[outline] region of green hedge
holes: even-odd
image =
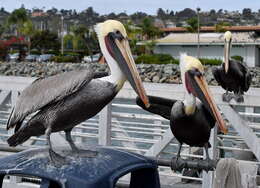
[[[80,54],[76,52],[65,52],[64,55],[73,56],[80,56]]]
[[[177,64],[178,62],[178,60],[174,59],[171,55],[167,54],[157,54],[149,55],[146,54],[138,56],[136,60],[134,61],[138,64],[142,63],[147,64]]]
[[[234,55],[236,56],[233,56],[230,58],[238,61],[243,62],[243,57],[238,55]]]
[[[53,58],[52,56],[52,61],[60,63],[64,63],[62,62],[66,63],[68,62],[71,63],[77,63],[78,62],[78,58],[74,56],[54,56]]]
[[[41,55],[41,52],[37,50],[31,50],[31,52],[29,53],[36,55]]]
[[[142,63],[147,64],[179,64],[179,60],[173,58],[171,55],[167,54],[157,54],[149,55],[145,54],[137,57],[135,62],[138,64]],[[222,60],[218,59],[212,59],[200,58],[201,63],[204,65],[220,65],[222,62]]]
[[[218,59],[212,59],[200,58],[201,63],[204,65],[220,65],[222,62],[222,60]]]

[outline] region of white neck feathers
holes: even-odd
[[[108,81],[109,82],[116,85],[118,89],[121,89],[126,79],[123,73],[117,63],[114,59],[109,53],[106,47],[105,43],[104,38],[99,38],[100,47],[103,54],[107,62],[111,72],[111,75],[110,75],[106,77],[100,78],[100,80]]]

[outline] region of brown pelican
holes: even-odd
[[[248,91],[249,88],[251,83],[251,76],[250,72],[246,66],[246,65],[241,62],[235,60],[231,60],[230,57],[230,51],[232,39],[232,35],[230,31],[227,31],[224,35],[225,44],[224,49],[224,62],[221,67],[217,68],[213,68],[212,72],[216,80],[222,87],[227,92],[223,94],[223,101],[229,102],[232,98],[232,95],[229,94],[228,91],[234,92],[235,100],[238,102],[242,102],[244,101],[243,94],[244,92]]]
[[[84,70],[67,72],[43,79],[39,79],[35,81],[25,89],[21,93],[11,114],[7,124],[7,129],[15,128],[15,133],[7,141],[10,146],[16,146],[23,143],[32,136],[46,135],[51,159],[57,158],[57,154],[53,150],[49,135],[53,132],[64,131],[68,142],[73,150],[78,151],[71,137],[71,131],[74,126],[94,116],[113,99],[122,87],[125,81],[128,80],[136,92],[147,106],[150,106],[131,53],[125,28],[120,22],[113,20],[108,20],[104,22],[97,24],[96,31],[101,50],[111,70],[111,75],[105,77],[94,79],[96,76],[92,70]],[[22,125],[25,118],[33,112],[37,112],[28,122]]]
[[[206,151],[206,156],[209,163],[210,161],[208,150],[210,146],[209,140],[211,129],[214,128],[216,121],[223,133],[228,132],[224,122],[224,121],[214,101],[210,91],[204,77],[204,69],[202,65],[199,60],[193,57],[182,54],[180,59],[180,63],[181,75],[183,81],[183,85],[185,90],[185,100],[181,101],[171,100],[158,97],[150,96],[149,97],[150,106],[147,108],[142,101],[138,97],[136,103],[144,109],[151,112],[162,116],[170,120],[170,127],[173,134],[179,142],[179,147],[176,162],[178,167],[178,160],[180,156],[181,149],[183,142],[191,146],[204,147]],[[195,100],[199,98],[201,102]]]

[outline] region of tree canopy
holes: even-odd
[[[155,37],[155,36],[159,36],[161,34],[161,30],[160,32],[159,28],[155,27],[152,22],[152,19],[148,17],[147,17],[143,19],[142,24],[140,24],[140,28],[141,26],[143,37],[144,35],[147,39],[151,39]]]
[[[32,36],[31,40],[31,44],[32,48],[38,49],[39,51],[44,50],[42,51],[51,50],[59,50],[60,48],[60,42],[57,34],[51,32],[47,30],[45,31],[38,31]]]
[[[188,26],[186,28],[188,32],[195,33],[198,31],[198,19],[195,17],[193,17],[187,20],[187,22]]]
[[[23,8],[16,9],[11,13],[7,20],[8,25],[15,25],[16,28],[18,32],[18,36],[19,34],[21,29],[24,23],[29,19],[27,15],[26,9],[22,7]]]

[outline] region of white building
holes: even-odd
[[[172,33],[161,39],[156,40],[156,45],[154,49],[154,53],[171,54],[173,57],[178,59],[181,52],[185,52],[189,55],[193,56],[197,56],[198,36],[196,33]],[[252,67],[256,66],[260,66],[260,38],[253,32],[235,32],[232,36],[232,41],[231,56],[238,55],[243,57],[248,66]],[[200,48],[199,52],[201,58],[218,59],[223,59],[224,45],[223,33],[200,33]]]

